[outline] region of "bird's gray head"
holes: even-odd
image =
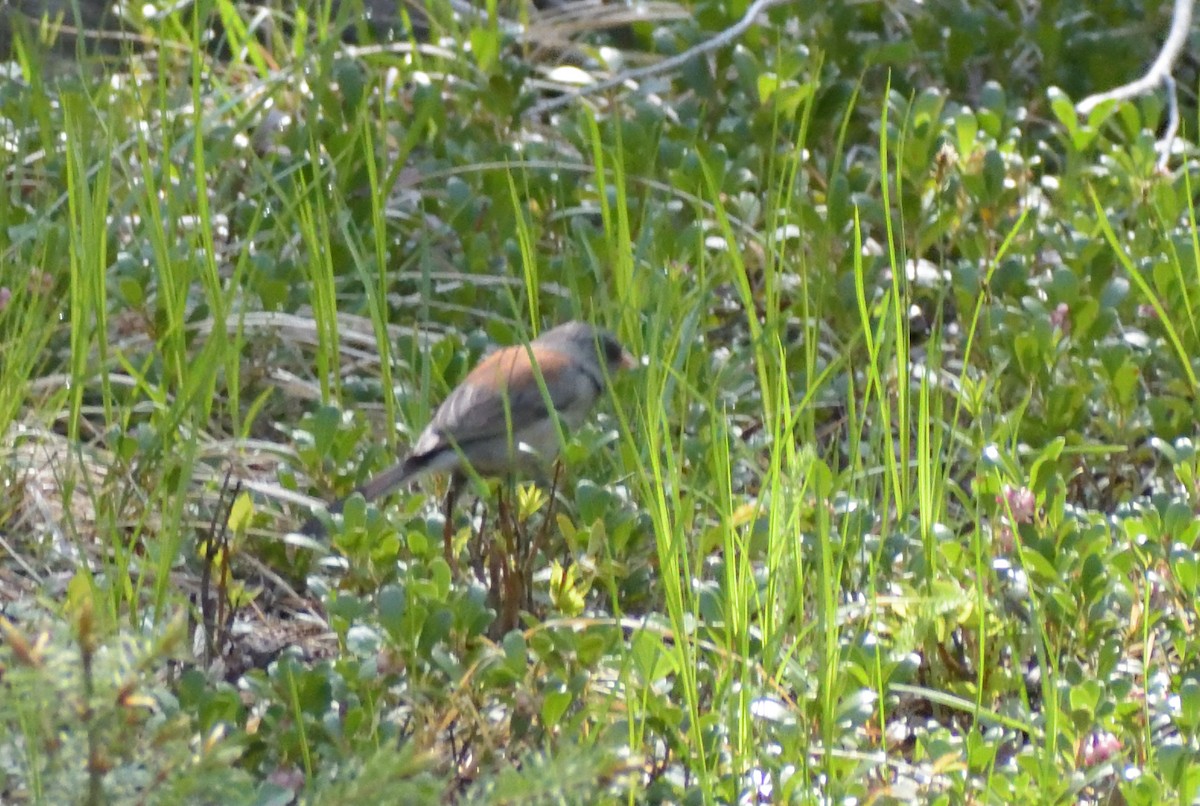
[[[569,350],[576,355],[589,357],[602,356],[610,372],[632,368],[637,363],[610,332],[581,321],[570,321],[545,332],[536,339],[535,343]]]

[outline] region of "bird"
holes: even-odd
[[[446,560],[452,564],[450,517],[453,504],[471,472],[481,477],[500,477],[533,472],[556,457],[559,449],[559,425],[574,429],[583,423],[601,396],[610,377],[637,366],[637,361],[610,332],[581,321],[570,321],[545,331],[527,344],[503,347],[485,356],[445,398],[404,459],[365,482],[354,491],[370,502],[424,475],[441,472],[452,474],[445,507],[446,525],[444,536]],[[303,535],[320,536],[325,532],[323,522],[314,516],[302,528]],[[330,514],[340,514],[349,495],[326,508]]]

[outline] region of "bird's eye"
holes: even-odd
[[[602,338],[602,343],[606,360],[610,363],[614,364],[622,361],[623,349],[616,339],[610,335],[605,334]]]

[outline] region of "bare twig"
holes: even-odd
[[[1122,100],[1149,93],[1163,83],[1165,78],[1169,77],[1187,39],[1195,0],[1175,0],[1170,31],[1157,58],[1144,76],[1134,81],[1106,92],[1089,96],[1077,104],[1077,111],[1081,114],[1086,115],[1101,103],[1111,100]]]
[[[1157,145],[1160,155],[1160,165],[1166,162],[1179,122],[1175,83],[1171,73],[1186,43],[1190,29],[1195,0],[1175,0],[1170,29],[1158,56],[1147,72],[1141,78],[1103,93],[1091,95],[1078,103],[1075,108],[1080,115],[1087,115],[1100,104],[1111,100],[1120,101],[1147,94],[1162,86],[1168,93],[1168,125],[1166,133]]]
[[[1170,75],[1166,75],[1162,80],[1167,91],[1168,103],[1168,126],[1162,138],[1156,145],[1160,152],[1159,167],[1165,166],[1176,134],[1178,130],[1180,118],[1175,79]]]
[[[543,101],[530,107],[525,114],[536,116],[564,107],[582,97],[606,91],[619,86],[673,71],[691,59],[716,50],[726,46],[752,26],[760,15],[769,7],[783,3],[788,0],[755,0],[740,20],[717,35],[687,50],[649,66],[629,70],[606,80],[579,88],[560,96]]]

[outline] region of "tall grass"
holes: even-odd
[[[36,50],[18,50],[26,84],[4,176],[30,195],[0,193],[0,434],[13,464],[33,464],[14,435],[38,433],[68,447],[52,460],[65,541],[44,541],[22,501],[0,533],[28,579],[66,579],[63,605],[46,593],[22,599],[51,630],[0,621],[20,685],[46,696],[2,705],[4,742],[25,744],[23,781],[34,799],[53,797],[54,736],[73,730],[89,744],[83,799],[98,802],[138,765],[98,763],[107,729],[162,748],[162,780],[207,781],[220,757],[249,779],[291,770],[318,794],[405,781],[424,794],[579,798],[581,792],[638,802],[644,785],[699,802],[869,800],[884,782],[932,777],[964,800],[1027,775],[1039,791],[1076,796],[1084,785],[1065,779],[1093,722],[1117,729],[1112,713],[1088,716],[1071,686],[1092,653],[1073,633],[1111,616],[1122,596],[1073,611],[1074,554],[1112,540],[1089,556],[1127,564],[1101,516],[1068,510],[1066,461],[1116,452],[1071,434],[1030,447],[1026,420],[1054,391],[1029,387],[1013,404],[998,274],[1010,256],[1036,263],[1038,211],[1023,207],[978,256],[948,221],[971,199],[941,200],[942,180],[911,166],[931,136],[919,102],[883,89],[879,109],[865,109],[866,78],[838,84],[846,107],[828,119],[825,57],[810,57],[790,78],[772,74],[732,128],[759,136],[753,164],[648,106],[562,116],[553,129],[502,105],[512,66],[497,24],[450,23],[473,48],[342,49],[331,3],[297,10],[293,27],[256,31],[222,0],[228,63],[204,53],[200,24],[156,23],[177,45],[106,79],[46,83]],[[563,437],[568,463],[553,520],[549,494],[521,492],[517,527],[546,530],[523,620],[507,636],[488,636],[487,576],[453,575],[440,555],[441,516],[422,495],[351,506],[329,542],[290,540],[304,497],[348,489],[405,449],[434,406],[493,342],[520,342],[569,317],[606,325],[646,363],[614,383],[594,425]],[[1151,310],[1180,386],[1193,389],[1195,232],[1146,272],[1095,192],[1096,234]],[[197,663],[181,636],[183,614],[204,623],[217,598],[258,630],[311,619],[326,628],[326,644],[300,637],[238,676],[237,689]],[[486,495],[455,512],[456,544],[485,552],[507,536]],[[978,258],[978,285],[965,294],[958,277],[928,292],[913,269],[934,244],[954,267]],[[1158,200],[1157,237],[1194,218],[1186,175],[1181,193]],[[1139,543],[1142,576],[1174,567],[1186,578],[1186,536],[1169,563]],[[864,169],[847,145],[865,117],[878,135]],[[254,491],[252,507],[223,503],[225,475]],[[1034,518],[1020,531],[1013,489],[1037,495]],[[908,736],[891,733],[915,702],[925,716]],[[270,108],[291,122],[253,132]],[[934,313],[921,333],[910,312],[918,303]],[[1055,361],[1075,347],[1058,332]],[[198,548],[230,532],[219,553]],[[151,713],[177,733],[156,735]],[[946,171],[972,171],[967,155]]]

